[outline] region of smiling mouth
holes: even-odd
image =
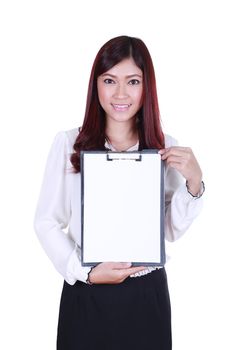
[[[132,104],[112,104],[113,108],[117,111],[124,111],[128,110],[131,105]]]

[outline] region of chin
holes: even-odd
[[[133,116],[120,116],[122,115],[118,116],[110,117],[112,119],[117,122],[127,122],[133,119],[135,117]]]
[[[107,114],[107,118],[111,119],[118,122],[126,122],[133,119],[134,117],[135,119],[136,112],[132,113],[131,114],[131,110],[129,114],[124,112],[116,112],[116,114],[113,110],[113,113],[109,113]]]

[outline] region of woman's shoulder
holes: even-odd
[[[79,128],[75,128],[65,131],[65,133],[67,137],[69,142],[72,146],[72,148],[74,144],[79,133]]]
[[[174,146],[177,146],[178,145],[178,141],[173,137],[167,134],[163,135],[165,136],[165,146],[166,148]]]
[[[76,128],[72,129],[64,131],[60,131],[56,134],[54,143],[63,145],[63,144],[68,148],[72,149],[79,132],[79,128]]]
[[[55,135],[54,140],[51,147],[51,152],[55,153],[56,155],[61,153],[64,154],[70,154],[74,152],[73,148],[74,144],[79,132],[79,128],[76,128],[72,129],[64,131],[60,131]]]

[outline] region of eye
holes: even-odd
[[[108,78],[106,78],[105,80],[104,78],[104,83],[107,84],[114,84],[115,83],[112,79]]]
[[[137,79],[133,79],[129,81],[128,84],[131,85],[136,85],[140,84],[140,81]]]

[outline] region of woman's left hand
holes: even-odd
[[[174,146],[172,147],[166,148],[159,151],[160,156],[161,154],[161,159],[166,161],[167,165],[168,165],[177,170],[182,174],[187,181],[187,183],[189,190],[194,196],[198,194],[200,190],[201,186],[202,176],[202,172],[200,167],[193,153],[191,148],[185,147]]]

